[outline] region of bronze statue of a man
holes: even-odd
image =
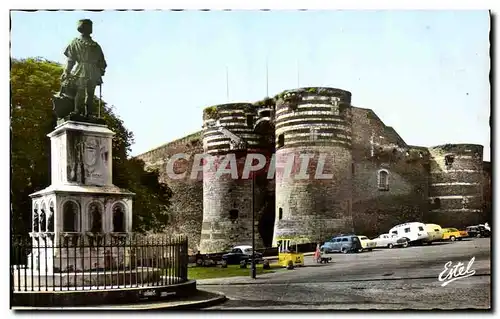
[[[92,21],[88,19],[79,20],[77,30],[81,33],[80,37],[76,38],[69,44],[64,53],[67,58],[67,65],[61,79],[63,83],[68,83],[76,89],[74,113],[88,117],[93,116],[93,100],[96,86],[103,84],[102,77],[104,74],[107,66],[103,52],[99,44],[91,38],[92,31]]]

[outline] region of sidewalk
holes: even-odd
[[[264,282],[268,279],[277,276],[286,272],[285,268],[279,269],[277,271],[260,274],[254,279],[248,276],[240,276],[222,277],[206,279],[196,279],[197,285],[227,285],[250,284],[258,284]],[[300,268],[309,268],[312,266],[322,265],[316,263],[312,264],[305,261],[305,267],[297,267]],[[277,261],[279,256],[270,256],[262,258],[271,261]],[[314,256],[314,251],[309,253],[304,253],[304,257]]]
[[[85,307],[12,307],[12,310],[17,311],[50,310],[97,310],[101,311],[106,310],[197,310],[217,305],[226,301],[228,299],[223,295],[202,290],[198,290],[197,294],[184,298],[175,299],[168,301],[149,302],[132,304],[110,305],[104,305]]]

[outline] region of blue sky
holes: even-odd
[[[386,124],[393,126],[408,144],[428,146],[450,143],[477,143],[485,146],[484,159],[490,160],[490,130],[488,122],[490,113],[489,54],[489,17],[486,11],[297,11],[177,12],[165,11],[129,12],[13,12],[11,16],[11,55],[17,59],[37,56],[64,63],[63,49],[77,34],[76,21],[87,17],[94,21],[94,38],[103,48],[108,64],[103,87],[103,99],[116,107],[116,111],[135,136],[132,155],[136,155],[201,129],[203,107],[235,101],[256,101],[266,96],[266,59],[269,66],[269,96],[299,86],[324,86],[341,88],[353,92],[353,106],[373,109]],[[229,100],[226,91],[226,66],[229,74]]]

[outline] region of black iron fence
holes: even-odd
[[[183,237],[172,238],[165,235],[145,235],[126,233],[109,233],[105,234],[89,233],[32,233],[28,236],[13,236],[11,243],[11,284],[13,292],[30,291],[71,290],[91,290],[162,286],[182,283],[187,281],[188,251],[187,238]]]

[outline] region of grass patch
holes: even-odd
[[[246,269],[242,269],[239,265],[228,265],[227,268],[222,268],[217,266],[207,267],[188,267],[188,278],[196,280],[197,279],[202,279],[219,278],[241,276],[250,276],[251,271],[251,267],[249,265]],[[279,266],[278,264],[270,264],[271,269],[263,269],[263,264],[256,264],[256,270],[257,275],[265,273],[271,273],[284,268]]]

